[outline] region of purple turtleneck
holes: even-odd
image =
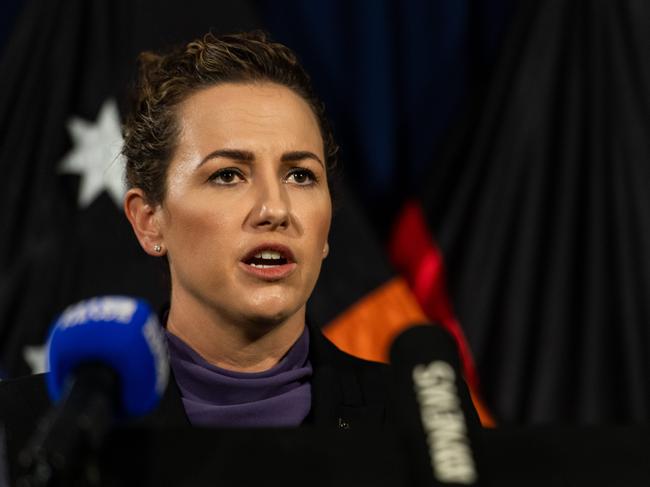
[[[227,427],[283,427],[300,425],[310,411],[311,401],[311,383],[312,369],[309,359],[309,333],[306,326],[304,331],[280,362],[270,369],[262,372],[250,373],[230,371],[210,364],[180,338],[166,331],[171,367],[180,390],[183,404],[191,424],[198,426]]]

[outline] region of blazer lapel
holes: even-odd
[[[381,406],[368,406],[365,401],[353,359],[341,351],[321,334],[321,330],[313,326],[309,326],[310,336],[310,359],[313,368],[312,389],[312,410],[307,423],[322,427],[332,427],[344,430],[381,423],[385,409]]]

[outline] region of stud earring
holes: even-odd
[[[162,250],[162,248],[160,244],[155,244],[153,248],[155,252],[160,253]]]

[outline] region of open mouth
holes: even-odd
[[[248,252],[242,260],[243,263],[252,267],[261,269],[277,267],[295,263],[295,260],[292,251],[287,247],[282,245],[269,243],[258,246]]]
[[[241,260],[240,264],[243,270],[255,278],[265,281],[272,282],[284,279],[288,277],[294,272],[297,267],[292,251],[288,247],[277,244],[263,244],[253,249]]]
[[[289,263],[289,260],[280,252],[272,250],[265,250],[255,254],[251,257],[244,260],[244,263],[256,268],[261,268],[261,269],[279,266]]]

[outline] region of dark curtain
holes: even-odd
[[[373,227],[382,239],[388,235],[394,216],[404,199],[420,189],[440,143],[463,103],[468,87],[482,82],[492,67],[504,27],[510,16],[512,0],[362,0],[350,2],[345,0],[260,0],[266,24],[275,38],[294,47],[312,76],[317,89],[324,99],[341,147],[341,163],[346,180],[363,205]]]
[[[412,1],[284,1],[260,1],[270,33],[298,51],[328,105],[342,149],[341,156],[354,214],[338,214],[333,226],[333,248],[312,304],[313,313],[326,322],[395,274],[384,261],[373,234],[386,235],[402,199],[418,191],[431,233],[443,252],[452,307],[472,346],[486,398],[503,423],[646,421],[649,415],[647,306],[643,295],[648,291],[650,119],[650,5],[646,0]],[[66,126],[72,116],[94,123],[107,97],[121,102],[137,51],[189,39],[207,30],[232,31],[261,26],[248,3],[184,1],[182,10],[175,2],[28,1],[8,41],[0,65],[0,231],[0,355],[11,376],[28,372],[24,346],[42,343],[44,330],[58,310],[80,298],[111,292],[139,294],[161,303],[165,295],[158,267],[141,253],[116,205],[104,191],[87,209],[78,208],[79,176],[60,173],[57,165],[74,144]],[[495,68],[492,63],[511,2],[518,7]],[[468,92],[474,95],[466,113],[461,116]],[[449,133],[448,126],[457,119],[462,123]]]
[[[158,307],[168,298],[162,265],[144,254],[133,236],[119,203],[105,188],[84,204],[79,201],[79,193],[87,184],[86,173],[62,170],[62,160],[84,145],[75,137],[73,126],[82,127],[88,143],[92,131],[96,134],[105,106],[122,106],[134,71],[137,53],[146,49],[162,48],[201,35],[209,30],[230,31],[260,27],[254,10],[246,1],[207,3],[197,0],[186,0],[181,14],[177,2],[145,0],[134,2],[123,0],[35,0],[26,3],[6,45],[0,68],[0,249],[0,376],[16,376],[32,372],[34,367],[29,358],[44,341],[49,324],[64,307],[81,299],[104,294],[126,294],[144,297]],[[119,162],[116,152],[104,154],[106,169]],[[115,131],[119,133],[120,116],[112,119]],[[100,136],[85,149],[103,143]]]
[[[521,3],[491,84],[478,109],[457,132],[437,164],[433,165],[422,201],[432,230],[445,255],[452,299],[474,352],[487,399],[503,422],[538,423],[551,421],[580,423],[646,421],[650,418],[650,113],[650,3],[645,0],[539,0]]]

